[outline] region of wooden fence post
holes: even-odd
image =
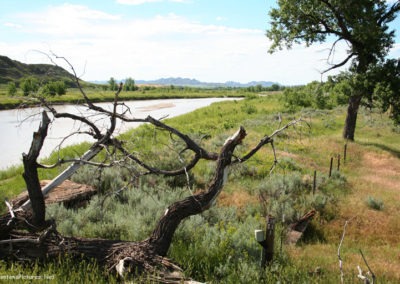
[[[330,178],[332,174],[333,162],[333,157],[331,157],[330,163],[329,178]]]
[[[266,245],[265,254],[266,264],[270,264],[273,258],[274,250],[274,245],[275,225],[275,219],[274,217],[269,215],[267,218],[267,222],[266,239]],[[265,268],[265,263],[264,266]]]
[[[316,188],[316,182],[317,172],[318,171],[314,170],[313,185],[313,196],[315,194]]]
[[[337,170],[339,173],[340,169],[340,159],[341,157],[339,153],[338,155],[337,166]]]
[[[273,258],[274,250],[274,245],[275,223],[275,218],[270,215],[266,217],[266,224],[267,228],[265,234],[263,230],[255,230],[255,237],[258,243],[263,247],[261,255],[261,268],[265,269],[265,268],[267,264],[269,265]]]

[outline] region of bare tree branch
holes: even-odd
[[[231,163],[242,163],[246,161],[252,157],[255,154],[265,145],[271,143],[273,143],[273,137],[274,137],[286,129],[302,121],[305,121],[301,118],[300,118],[290,122],[279,129],[275,130],[271,135],[267,135],[261,139],[259,143],[244,156],[242,158],[238,158]]]
[[[376,277],[374,273],[370,267],[361,249],[359,250],[362,257],[368,269],[371,274],[372,278],[372,284],[374,284],[376,280]]]
[[[339,244],[337,254],[339,262],[339,266],[341,279],[341,283],[344,283],[344,276],[343,265],[343,261],[341,257],[340,251],[343,243],[346,231],[346,227],[347,227],[349,221],[347,220],[345,223],[343,230],[342,236]]]
[[[329,68],[323,71],[322,74],[326,73],[332,70],[340,67],[345,65],[349,60],[355,56],[356,56],[356,53],[353,52],[351,53],[341,62],[337,64],[335,64]]]

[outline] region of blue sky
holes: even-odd
[[[288,51],[281,51],[271,55],[267,52],[270,44],[264,33],[268,26],[268,11],[276,2],[271,0],[248,0],[244,1],[212,0],[72,0],[57,1],[33,0],[0,0],[0,54],[27,63],[49,63],[48,58],[39,52],[52,52],[65,57],[73,64],[79,75],[86,80],[108,80],[111,76],[120,79],[128,77],[147,80],[165,77],[186,77],[211,82],[224,82],[230,80],[242,82],[257,80],[272,81],[287,85],[303,84],[315,80],[321,80],[320,72],[328,67],[325,60],[329,43],[309,47],[297,46]],[[392,57],[400,57],[400,41],[398,33],[395,46],[391,53]],[[338,60],[345,55],[344,48],[339,48],[336,54]],[[400,26],[400,21],[396,20],[393,26]]]

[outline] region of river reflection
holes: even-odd
[[[0,170],[4,169],[12,165],[21,164],[23,152],[28,152],[32,139],[33,132],[37,130],[41,120],[41,108],[24,109],[0,111],[0,131],[1,135],[0,144],[1,153],[0,158]],[[228,98],[207,98],[203,99],[169,99],[161,100],[129,101],[124,103],[130,108],[132,116],[136,118],[144,118],[150,115],[156,118],[168,117],[172,117],[187,113],[199,108],[207,106],[214,102],[234,99]],[[77,131],[84,131],[88,129],[79,123],[70,119],[62,118],[54,121],[50,126],[49,131],[41,152],[39,157],[47,157],[52,151],[56,150],[63,138]],[[60,106],[56,106],[57,111],[78,114],[82,113],[86,115],[92,114],[84,107],[79,107],[72,105],[64,105]],[[63,141],[62,145],[66,146],[86,141],[92,141],[91,137],[87,135],[73,135]],[[132,128],[137,127],[141,123],[118,123],[116,133],[120,133]],[[100,116],[95,116],[93,112],[91,121],[97,121],[97,125],[106,127],[109,123],[108,119]],[[99,103],[98,105],[111,110],[113,104],[109,103]]]

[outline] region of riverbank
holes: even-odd
[[[255,92],[250,92],[245,89],[209,89],[177,87],[172,88],[170,87],[156,87],[151,88],[143,88],[136,91],[122,91],[119,96],[120,100],[126,101],[141,100],[164,99],[193,98],[229,97],[245,97],[255,95]],[[7,95],[5,89],[1,89],[0,92],[0,110],[13,109],[23,107],[34,107],[38,103],[26,97],[16,95],[13,97]],[[75,104],[83,101],[82,96],[78,89],[68,89],[67,93],[61,96],[47,97],[48,101],[55,105],[68,104]],[[84,91],[90,99],[95,103],[104,102],[110,102],[114,100],[115,91],[106,91],[99,88],[89,88]]]

